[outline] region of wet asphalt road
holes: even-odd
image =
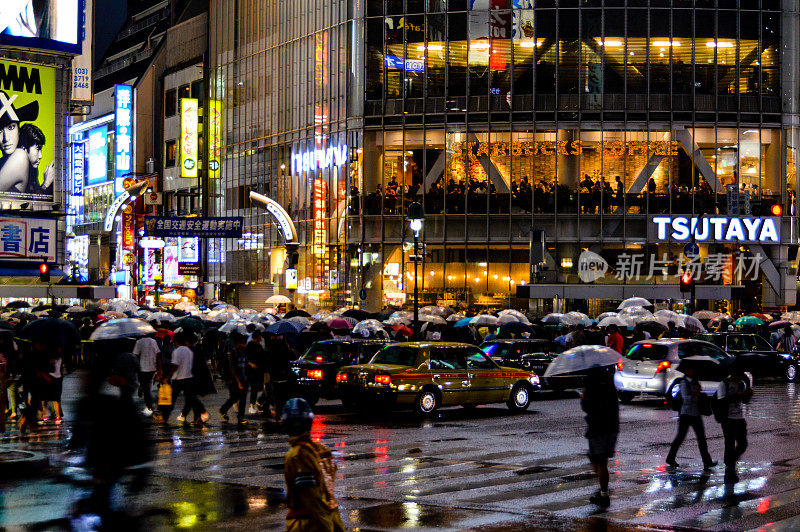
[[[675,412],[665,409],[659,400],[638,400],[622,408],[618,453],[612,464],[612,506],[601,513],[586,500],[596,487],[585,456],[584,424],[577,396],[542,393],[525,414],[513,415],[502,405],[443,409],[434,420],[420,421],[410,412],[345,413],[336,401],[317,404],[313,435],[332,448],[339,464],[337,491],[346,525],[361,530],[431,529],[442,530],[623,530],[627,529],[800,530],[800,388],[776,381],[756,384],[754,401],[746,407],[751,444],[740,466],[741,482],[727,487],[722,483],[723,467],[704,475],[695,440],[691,434],[677,456],[682,468],[669,472],[662,463],[676,426]],[[286,436],[258,423],[244,429],[224,424],[212,413],[211,427],[200,429],[179,427],[176,423],[151,429],[158,451],[149,485],[139,494],[117,496],[117,504],[126,524],[137,523],[140,529],[279,529],[283,526],[282,457],[287,449]],[[88,488],[79,470],[74,474],[53,466],[44,475],[3,482],[0,492],[0,527],[24,525],[41,530],[70,528],[69,511]],[[29,450],[60,465],[70,423],[58,428],[48,425],[28,439],[12,432],[0,436],[0,452]],[[722,432],[712,418],[705,418],[713,458],[722,459]],[[213,413],[226,396],[224,392],[205,401],[209,411]],[[71,386],[64,384],[69,398]]]

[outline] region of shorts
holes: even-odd
[[[594,463],[604,461],[609,459],[615,454],[615,450],[618,433],[616,432],[610,432],[608,433],[602,433],[591,436],[587,436],[589,446],[589,450],[588,454],[590,461]]]

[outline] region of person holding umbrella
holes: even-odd
[[[709,470],[717,464],[709,454],[703,422],[699,404],[701,400],[702,390],[697,374],[697,368],[690,360],[684,360],[677,369],[685,375],[680,384],[680,396],[682,401],[678,424],[678,431],[670,447],[666,460],[667,465],[673,468],[680,467],[676,460],[676,455],[686,436],[690,426],[694,431],[705,470]]]
[[[747,425],[744,417],[743,404],[749,402],[752,397],[753,392],[748,379],[740,363],[734,362],[730,368],[730,373],[719,385],[717,391],[717,398],[722,408],[722,415],[718,417],[722,427],[725,448],[724,455],[725,471],[724,482],[729,485],[738,482],[737,465],[738,460],[747,448]]]
[[[196,423],[206,423],[210,416],[196,395],[192,370],[194,363],[194,355],[192,350],[189,346],[189,340],[186,332],[180,331],[174,335],[174,340],[177,347],[173,350],[170,368],[166,372],[163,378],[163,382],[167,382],[172,378],[173,390],[173,405],[164,413],[163,422],[166,423],[180,393],[184,394],[184,406],[177,419],[180,423],[188,424],[186,417],[193,409]]]
[[[558,356],[547,368],[544,377],[574,373],[583,373],[585,386],[581,395],[581,406],[585,414],[587,428],[585,435],[588,442],[588,457],[598,480],[599,490],[589,498],[590,502],[603,509],[610,507],[608,460],[614,455],[619,431],[619,408],[616,389],[613,380],[613,368],[619,358],[619,353],[610,348],[601,346],[581,346],[566,351]]]
[[[248,385],[247,380],[247,358],[246,354],[247,336],[235,331],[230,336],[230,348],[227,352],[224,371],[228,381],[229,397],[221,406],[219,412],[223,421],[228,422],[229,418],[227,413],[231,406],[237,403],[237,416],[239,426],[244,425],[248,422],[244,418],[246,411]]]

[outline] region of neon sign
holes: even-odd
[[[695,242],[780,243],[780,225],[773,217],[741,217],[707,216],[702,218],[681,216],[653,216],[649,232],[654,232],[655,239],[659,241],[665,241],[670,239],[683,242],[691,239],[693,232]]]
[[[122,190],[121,179],[131,172],[132,164],[133,103],[133,86],[120,84],[115,87],[115,176],[116,180],[115,187],[115,194],[120,194]]]
[[[344,165],[347,161],[348,149],[347,145],[342,145],[334,147],[320,148],[303,152],[293,152],[291,162],[291,170],[293,174],[304,172],[314,171],[318,169],[330,168]]]
[[[181,177],[186,177],[195,178],[198,174],[197,170],[198,164],[198,100],[190,98],[181,98],[181,127],[180,150],[180,157]]]

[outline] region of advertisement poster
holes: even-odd
[[[173,239],[166,239],[167,245],[163,248],[164,274],[164,284],[170,286],[183,283],[184,279],[178,272],[178,250],[179,248],[176,242],[176,239],[172,238]]]
[[[53,202],[53,186],[56,171],[54,162],[55,108],[55,71],[51,68],[16,62],[0,61],[0,201],[16,200]]]
[[[43,259],[53,263],[56,259],[56,227],[57,221],[52,219],[0,217],[0,260],[21,261],[34,261],[38,262]]]
[[[93,35],[92,37],[93,0],[84,0],[84,4],[82,16],[83,23],[81,25],[84,36],[82,40],[81,54],[74,57],[72,61],[72,81],[71,98],[72,102],[89,104],[93,103],[92,66],[92,51]]]
[[[179,249],[179,262],[184,263],[195,263],[199,262],[199,238],[192,238],[178,237]]]
[[[208,149],[209,153],[208,158],[208,178],[220,178],[221,174],[221,150],[222,128],[222,102],[219,100],[211,100],[209,103],[209,118]]]
[[[89,185],[101,183],[107,180],[108,172],[108,125],[101,125],[91,130],[87,133],[88,155],[88,177],[87,181]]]
[[[29,0],[3,0],[0,4],[0,44],[61,51],[76,54],[81,53],[84,0],[35,1]]]
[[[135,218],[132,205],[129,204],[122,212],[122,249],[129,251],[134,251],[135,243]]]
[[[198,155],[198,99],[184,98],[180,100],[181,102],[181,126],[180,155],[181,177],[197,177]]]

